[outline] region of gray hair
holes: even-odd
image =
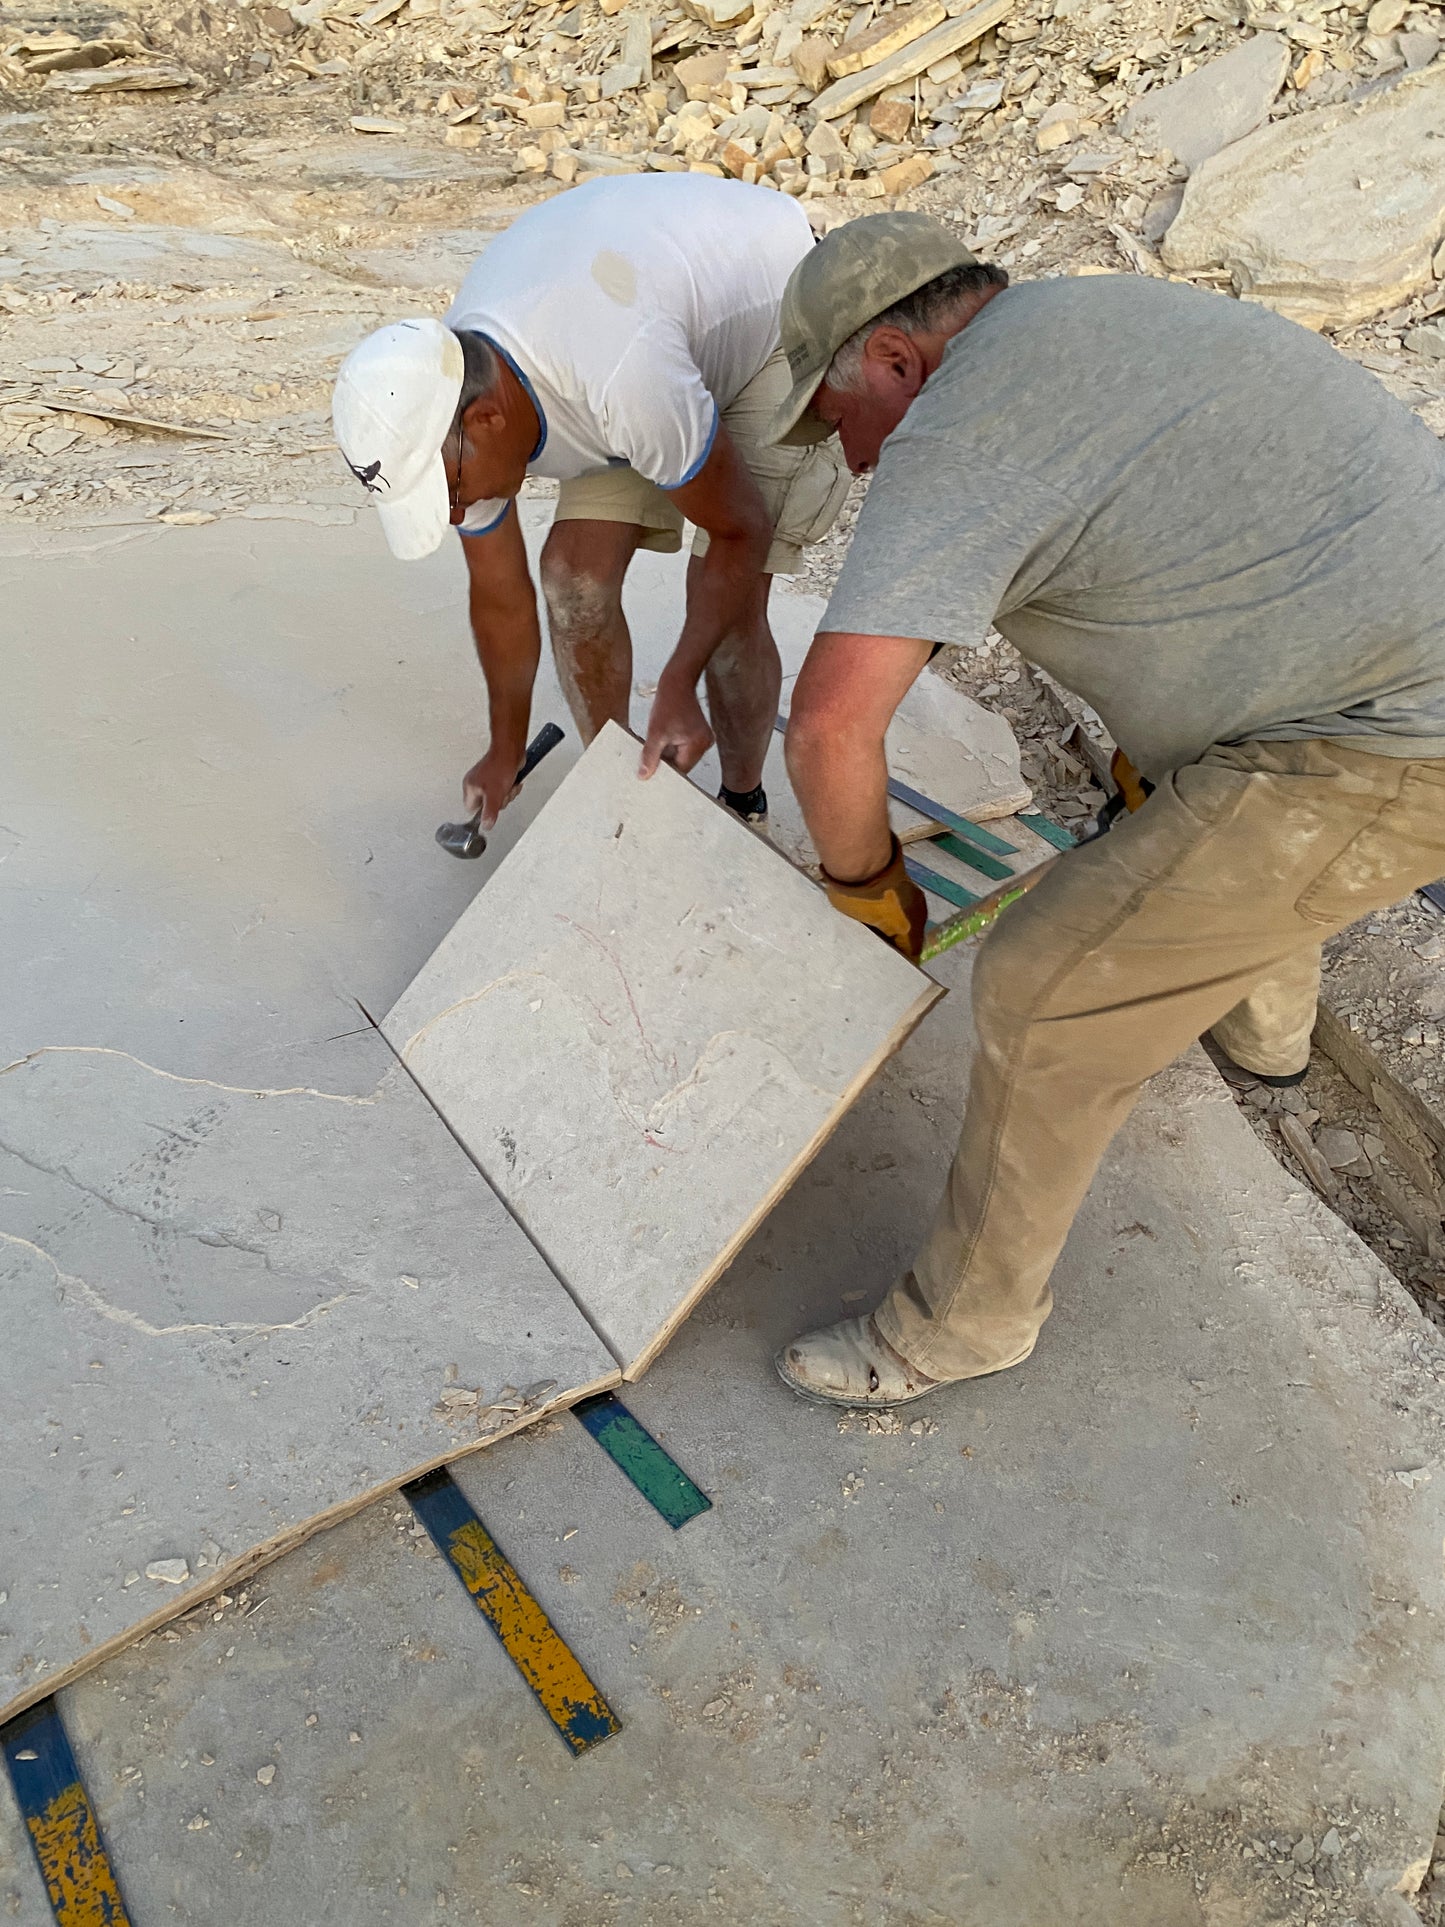
[[[485,337],[473,330],[457,330],[456,334],[463,353],[464,368],[462,386],[449,437],[459,432],[461,420],[467,408],[474,400],[491,395],[499,383],[502,365],[500,356]]]
[[[986,290],[1007,287],[1008,273],[992,263],[980,262],[948,269],[871,319],[847,339],[836,352],[824,378],[829,389],[855,394],[861,385],[862,363],[867,340],[879,326],[893,326],[911,337],[940,330],[958,318],[958,312]]]

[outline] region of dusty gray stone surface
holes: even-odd
[[[8,914],[0,925],[0,1064],[47,1045],[112,1045],[168,1069],[256,1088],[302,1083],[366,1095],[377,1083],[372,1052],[352,1064],[356,1033],[395,998],[561,774],[571,743],[539,775],[480,865],[452,862],[431,841],[438,820],[457,814],[461,776],[486,738],[466,636],[460,556],[408,573],[377,548],[376,528],[327,529],[272,522],[0,534],[0,584],[9,614],[0,648],[7,700],[0,707],[0,837]]]
[[[1033,795],[1021,772],[1019,747],[1007,722],[937,674],[926,670],[906,693],[887,732],[885,746],[890,775],[946,809],[974,821],[989,822],[1027,807]],[[770,748],[764,775],[770,806],[769,837],[796,865],[814,871],[819,860],[787,776],[783,739],[779,734]],[[904,844],[934,834],[936,826],[928,816],[893,798],[888,805],[891,826]],[[807,650],[802,646],[794,659],[785,648],[782,714],[789,710],[792,685]]]
[[[8,614],[0,640],[0,856],[8,912],[0,924],[0,1064],[47,1044],[109,1044],[166,1067],[255,1087],[304,1082],[364,1094],[376,1085],[370,1053],[351,1075],[352,1034],[389,1008],[525,830],[579,753],[577,739],[546,655],[534,715],[563,723],[568,735],[501,818],[479,862],[451,860],[432,841],[437,823],[460,814],[462,776],[487,745],[484,692],[466,622],[466,571],[456,543],[423,564],[396,564],[372,517],[352,527],[322,529],[281,521],[0,532],[0,587]],[[675,640],[683,606],[680,563],[640,556],[627,586],[640,688],[648,688]],[[774,628],[797,661],[823,604],[774,592]],[[526,500],[521,511],[535,549],[550,503]],[[297,1076],[296,1048],[302,1042],[320,1055]],[[633,726],[646,722],[647,696],[636,696]],[[716,789],[716,758],[698,775]]]
[[[403,982],[477,882],[430,842],[455,780],[437,781],[437,750],[449,741],[430,678],[405,665],[410,650],[441,657],[436,582],[374,572],[352,533],[271,525],[210,530],[108,531],[6,545],[0,568],[7,600],[0,727],[0,984],[0,1282],[8,1328],[0,1358],[0,1710],[33,1693],[257,1553],[525,1416],[497,1395],[554,1381],[528,1411],[614,1375],[612,1358],[360,1011]],[[313,569],[318,538],[351,555],[350,592],[329,593]],[[146,1580],[145,1567],[181,1557],[189,1581]],[[481,1395],[448,1405],[447,1388]]]
[[[953,1149],[967,1046],[966,969],[954,954],[951,997],[908,1042],[627,1402],[714,1499],[713,1511],[672,1534],[570,1418],[493,1448],[458,1471],[471,1499],[620,1714],[624,1731],[581,1763],[570,1759],[458,1585],[397,1505],[373,1508],[263,1574],[264,1609],[130,1651],[62,1697],[135,1916],[208,1926],[226,1909],[266,1927],[590,1922],[733,1927],[913,1927],[1410,1927],[1408,1903],[1391,1891],[1429,1846],[1439,1808],[1442,1678],[1440,1544],[1445,1518],[1440,1376],[1445,1350],[1380,1267],[1274,1162],[1197,1059],[1157,1082],[1108,1157],[1062,1259],[1055,1314],[1027,1366],[869,1421],[798,1402],[772,1376],[771,1352],[802,1328],[868,1304],[915,1249]],[[22,1927],[47,1923],[18,1820],[0,1794],[0,1886]]]
[[[257,1557],[295,1542],[312,1523],[617,1376],[610,1356],[420,1093],[372,1033],[377,1086],[370,1096],[240,1090],[163,1073],[123,1053],[48,1049],[0,1074],[0,1282],[9,1333],[0,1355],[0,1591],[0,1715]]]
[[[897,1431],[806,1407],[775,1382],[770,1353],[798,1331],[873,1302],[918,1246],[957,1135],[967,1047],[966,975],[957,954],[937,966],[955,992],[885,1069],[628,1402],[717,1502],[674,1536],[565,1416],[464,1463],[461,1482],[625,1721],[622,1736],[573,1763],[471,1605],[395,1503],[373,1507],[264,1571],[249,1602],[128,1650],[60,1695],[135,1918],[208,1926],[231,1912],[263,1927],[655,1921],[657,1926],[872,1927],[881,1919],[965,1927],[1409,1926],[1396,1886],[1428,1848],[1440,1802],[1442,1347],[1387,1275],[1254,1141],[1214,1084],[1188,1066],[1155,1086],[1107,1159],[1060,1265],[1057,1310],[1028,1366],[899,1412]],[[105,1043],[239,1085],[282,1085],[298,1038],[321,1057],[317,1088],[368,1096],[378,1086],[374,1035],[351,1040],[356,997],[384,1010],[501,860],[576,752],[571,741],[531,780],[476,866],[433,857],[430,834],[482,743],[455,556],[403,570],[368,531],[262,525],[116,537],[4,561],[7,703],[0,706],[5,1062],[30,1041]],[[671,643],[682,562],[643,557],[629,596],[644,687]],[[0,1780],[0,1913],[26,1927],[50,1922],[20,1821]],[[818,605],[781,596],[779,620],[808,628]],[[45,730],[68,745],[63,768],[41,757]],[[564,713],[546,669],[538,718]]]
[[[979,705],[953,684],[925,671],[907,691],[887,731],[885,745],[890,775],[961,815],[982,822],[1027,808],[1033,797],[1020,772],[1018,744],[1005,718]]]
[[[69,285],[88,290],[108,280],[148,281],[162,287],[198,278],[204,282],[225,279],[243,284],[269,277],[315,278],[279,245],[186,227],[137,223],[121,227],[75,224],[53,233],[31,229],[6,229],[2,235],[5,252],[30,272],[65,276]]]
[[[638,742],[609,724],[382,1024],[399,1055],[632,1374],[636,1373],[837,1121],[881,1060],[924,1014],[936,992],[928,980],[860,925],[835,914],[823,893],[730,815],[665,766],[646,784],[637,779]]]
[[[1345,328],[1397,304],[1430,283],[1432,257],[1445,232],[1445,68],[1435,66],[1372,94],[1362,102],[1318,109],[1275,122],[1211,158],[1189,178],[1181,208],[1163,240],[1165,265],[1186,272],[1222,267],[1230,272],[1237,291],[1311,327]]]
[[[1207,62],[1182,78],[1147,92],[1129,109],[1120,127],[1124,136],[1144,137],[1168,150],[1191,171],[1212,155],[1261,126],[1285,78],[1290,58],[1289,43],[1279,34],[1261,33]]]

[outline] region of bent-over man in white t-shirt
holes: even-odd
[[[373,495],[392,551],[405,560],[428,555],[456,525],[468,560],[471,623],[490,698],[491,745],[463,780],[465,806],[488,828],[510,797],[525,750],[541,638],[536,603],[514,500],[528,474],[557,478],[562,488],[539,566],[558,671],[584,742],[610,719],[628,724],[632,650],[620,598],[625,571],[638,547],[676,552],[685,520],[696,525],[682,636],[657,685],[641,765],[646,776],[664,759],[688,771],[717,738],[725,802],[747,821],[766,820],[761,771],[780,692],[780,664],[766,618],[771,575],[795,570],[802,545],[817,540],[834,521],[850,480],[835,447],[772,448],[764,434],[792,381],[778,342],[781,297],[791,271],[813,246],[810,225],[796,201],[775,192],[705,176],[657,175],[599,180],[531,208],[490,246],[468,275],[445,320],[402,320],[367,337],[342,364],[332,407],[336,436],[349,465]],[[697,698],[705,678],[711,727]]]

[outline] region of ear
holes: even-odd
[[[864,346],[864,361],[872,373],[882,377],[888,384],[900,386],[911,401],[921,389],[928,372],[921,349],[912,336],[889,323],[873,329]]]
[[[499,391],[494,393],[475,397],[463,411],[462,422],[468,437],[478,439],[497,432],[505,425],[505,413]]]

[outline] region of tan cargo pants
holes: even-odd
[[[1107,836],[1069,853],[1031,894],[1008,909],[980,948],[972,982],[977,1045],[959,1149],[927,1244],[875,1315],[884,1338],[919,1372],[940,1380],[1005,1369],[1027,1357],[1051,1308],[1049,1275],[1104,1152],[1148,1080],[1209,1029],[1236,1060],[1257,1071],[1285,1075],[1307,1062],[1323,938],[1445,873],[1445,760],[1410,761],[1309,741],[1219,746],[1161,783],[1138,814],[1122,818]]]

